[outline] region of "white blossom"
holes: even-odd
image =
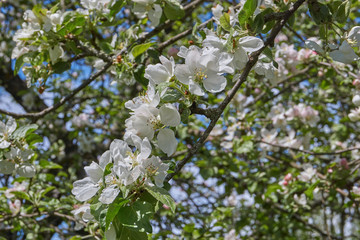
[[[144,77],[148,79],[152,84],[159,84],[165,82],[169,82],[172,77],[174,76],[174,72],[175,64],[173,57],[170,57],[170,60],[163,56],[160,56],[160,60],[161,64],[159,63],[155,65],[148,65],[145,70],[145,73]]]
[[[205,53],[199,48],[195,46],[191,46],[186,54],[185,60],[185,64],[176,65],[175,70],[175,75],[180,82],[189,86],[190,92],[194,94],[202,97],[205,93],[202,88],[202,84],[206,90],[212,93],[220,92],[224,89],[227,83],[226,78],[221,75],[219,63],[218,58],[213,52],[209,51]]]
[[[75,181],[73,185],[74,185],[74,189],[73,187],[72,192],[74,194],[76,199],[80,201],[85,201],[91,198],[97,193],[100,188],[100,184],[101,184],[104,171],[105,168],[107,164],[111,162],[110,153],[110,151],[107,151],[100,157],[99,164],[92,162],[90,166],[85,167],[85,170],[88,176],[81,180]]]
[[[15,131],[17,126],[16,122],[13,118],[9,118],[6,124],[0,121],[0,149],[3,149],[9,147],[11,143],[10,142],[10,138],[11,134]]]
[[[296,194],[294,195],[294,199],[296,203],[302,206],[306,206],[307,202],[306,196],[303,192],[300,196],[300,197]]]
[[[305,168],[305,170],[301,172],[299,176],[298,177],[299,180],[305,182],[310,182],[311,179],[315,176],[317,171],[310,165],[306,165]]]
[[[162,13],[162,9],[160,5],[159,4],[155,4],[155,0],[132,0],[135,4],[133,10],[134,14],[139,18],[143,18],[145,17],[147,12],[150,22],[151,20],[151,26],[155,27],[159,24]]]
[[[348,41],[350,41],[357,46],[360,47],[360,26],[356,26],[352,28],[349,32],[347,37]]]

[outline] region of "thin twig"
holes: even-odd
[[[63,105],[68,101],[72,99],[75,95],[87,86],[92,82],[98,77],[102,75],[112,64],[111,62],[108,62],[103,68],[94,74],[88,79],[81,84],[80,86],[75,89],[68,95],[64,97],[57,103],[52,106],[45,109],[39,112],[21,114],[15,113],[0,109],[0,114],[5,114],[11,116],[15,118],[26,118],[37,119],[42,117],[49,113],[54,111]]]

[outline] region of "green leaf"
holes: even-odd
[[[166,17],[171,20],[176,20],[182,18],[183,16],[184,18],[185,12],[182,6],[178,0],[165,0],[165,4],[164,11]]]
[[[114,202],[110,204],[107,212],[106,217],[105,229],[109,229],[108,228],[110,224],[116,216],[118,213],[121,207],[125,205],[130,200],[126,200],[122,198],[116,198]]]
[[[312,1],[308,3],[309,7],[309,11],[312,17],[316,24],[321,24],[325,23],[330,22],[332,17],[330,11],[330,9],[325,5],[318,2],[312,2]]]
[[[312,200],[313,198],[313,192],[314,190],[320,182],[320,180],[318,180],[314,183],[304,192],[306,196]]]
[[[335,20],[339,22],[340,23],[345,23],[347,20],[349,16],[351,9],[351,1],[347,0],[340,4],[340,5],[337,9],[334,15]]]
[[[263,14],[259,14],[255,17],[252,28],[254,32],[261,33],[264,27],[265,21],[264,23],[264,18]]]
[[[33,133],[31,133],[27,135],[26,138],[26,142],[31,146],[35,144],[35,143],[42,142],[43,140],[43,138],[37,134]]]
[[[149,186],[145,186],[146,190],[156,199],[169,207],[174,214],[176,207],[176,205],[174,200],[168,192],[164,189],[156,186],[151,187]]]
[[[107,210],[106,205],[101,203],[102,202],[97,202],[99,203],[93,204],[90,207],[90,209],[91,213],[94,217],[100,224],[100,225],[103,230],[105,229],[106,219]]]
[[[117,0],[110,8],[110,16],[113,17],[119,12],[126,2],[127,1],[121,0]]]
[[[34,124],[29,124],[31,125],[27,125],[19,127],[12,135],[12,138],[16,140],[24,138],[29,134],[34,131],[38,128],[38,125]]]
[[[86,21],[85,17],[79,13],[68,11],[64,17],[63,23],[63,27],[62,27],[56,32],[62,36],[64,36],[69,33],[73,33],[76,35],[80,34],[84,28]]]
[[[231,29],[230,21],[230,17],[228,13],[224,13],[220,18],[220,24],[223,29],[227,31],[230,31]]]
[[[40,163],[39,164],[42,168],[47,169],[62,169],[63,167],[61,165],[54,163],[50,161],[44,160],[40,160]]]
[[[150,43],[146,43],[138,45],[137,44],[134,48],[133,46],[131,53],[134,58],[135,58],[143,53],[149,48],[155,44],[156,43],[151,42]]]
[[[178,102],[178,101],[182,96],[182,95],[178,90],[174,89],[168,89],[164,95],[163,95],[161,99],[163,99],[161,100],[167,103],[171,103]]]
[[[40,192],[40,196],[43,197],[49,192],[55,189],[55,187],[54,186],[50,186],[48,187],[44,190],[41,190]]]
[[[18,198],[23,199],[30,201],[30,197],[27,193],[20,191],[13,191],[10,193],[14,195]]]
[[[254,147],[254,145],[252,141],[244,141],[246,142],[242,143],[240,147],[236,149],[236,152],[240,154],[244,153],[248,153],[252,151]]]
[[[52,66],[54,73],[59,74],[60,74],[70,69],[71,67],[71,62],[58,62],[53,65]]]
[[[22,55],[18,58],[16,60],[14,70],[14,75],[17,75],[24,63],[24,59],[26,55],[25,53],[24,55]]]
[[[100,47],[105,53],[110,54],[113,50],[113,48],[110,43],[103,41],[102,40],[99,44]]]
[[[116,236],[117,240],[148,240],[147,234],[144,232],[139,232],[133,231],[127,227],[123,226],[115,217],[115,221],[113,222],[115,230],[116,230]],[[111,240],[113,239],[109,239],[107,240]]]
[[[241,11],[240,11],[238,16],[239,22],[240,25],[244,25],[248,20],[254,13],[256,9],[257,5],[257,0],[247,0],[244,5]]]
[[[154,212],[153,211],[153,206],[149,203],[141,201],[136,201],[136,202],[129,206],[122,207],[120,208],[116,217],[119,222],[124,226],[129,228],[135,231],[142,232],[146,231],[147,232],[151,233],[152,231],[152,227],[150,223],[150,219],[152,218]]]

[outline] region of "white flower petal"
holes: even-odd
[[[99,160],[99,164],[102,169],[105,169],[106,165],[110,163],[111,161],[111,152],[108,150],[102,154]]]
[[[9,161],[3,160],[1,160],[0,163],[0,173],[3,174],[12,174],[15,168],[15,163]]]
[[[240,46],[246,51],[250,53],[254,52],[260,49],[264,46],[264,44],[262,40],[258,38],[250,36],[248,36],[246,37],[240,38],[239,41]]]
[[[174,132],[170,129],[161,129],[158,134],[157,137],[159,148],[165,153],[169,156],[171,156],[176,150],[178,143],[178,142],[176,139]]]
[[[111,186],[106,188],[102,191],[102,192],[99,198],[99,201],[105,204],[111,204],[115,199],[119,193],[121,191],[114,185]]]
[[[203,83],[206,90],[212,93],[220,92],[221,91],[225,89],[227,82],[226,78],[224,76],[220,76],[215,74],[211,74],[205,79]]]
[[[170,126],[175,127],[179,125],[181,120],[180,114],[179,113],[177,109],[172,105],[168,103],[168,104],[163,105],[160,109],[160,116],[161,122],[167,126]]]
[[[19,166],[16,170],[17,174],[21,175],[19,176],[30,178],[35,176],[36,172],[35,166],[29,163],[23,163],[23,164]]]
[[[88,175],[92,180],[95,184],[96,183],[103,177],[103,170],[97,163],[93,162],[88,166],[84,167],[85,170]]]

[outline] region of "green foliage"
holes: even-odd
[[[29,124],[31,125],[20,126],[22,127],[17,128],[15,132],[12,134],[12,138],[15,140],[19,140],[24,138],[32,132],[38,129],[38,125],[34,124]]]
[[[148,42],[150,43],[146,43],[134,46],[131,51],[132,56],[135,58],[139,56],[149,49],[149,48],[155,44],[154,42]]]
[[[185,14],[185,12],[182,6],[179,1],[175,0],[165,0],[165,3],[164,12],[167,18],[171,20],[175,20],[183,18]]]
[[[133,203],[132,203],[128,206],[122,207],[118,210],[118,214],[116,215],[116,219],[120,224],[129,229],[131,229],[131,231],[144,232],[144,231],[150,233],[152,232],[152,227],[150,223],[150,219],[151,219],[154,213],[154,209],[152,205],[150,203],[137,201]]]
[[[241,26],[245,25],[245,23],[249,21],[250,17],[251,18],[255,11],[257,6],[257,1],[255,0],[246,0],[246,1],[242,9],[239,13],[238,17],[239,21],[239,23]]]
[[[147,186],[144,188],[156,199],[162,203],[168,206],[174,214],[176,208],[176,204],[172,197],[171,196],[165,189],[155,186],[151,187]]]

